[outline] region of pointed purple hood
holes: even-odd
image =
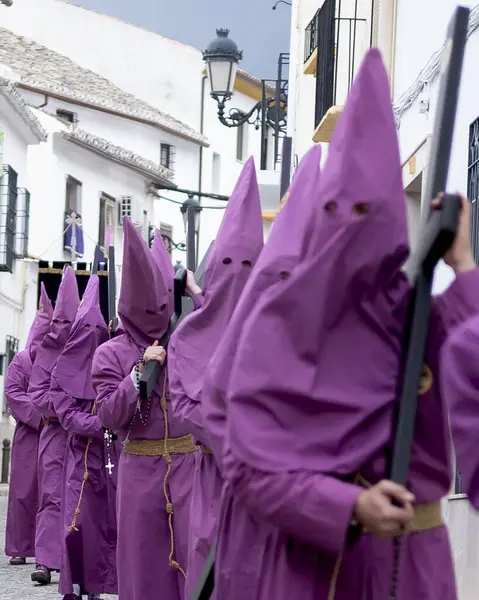
[[[228,389],[228,435],[225,444],[238,460],[256,468],[269,471],[308,470],[351,478],[381,453],[389,439],[400,363],[404,304],[409,288],[401,269],[408,253],[406,216],[397,133],[391,103],[388,77],[378,50],[372,48],[367,54],[356,78],[332,141],[317,191],[315,208],[310,215],[311,225],[305,226],[299,260],[284,260],[281,244],[259,263],[241,309],[244,320]],[[291,197],[280,217],[285,221],[295,199]]]
[[[99,277],[91,274],[66,345],[58,360],[52,375],[64,391],[75,399],[93,400],[95,395],[91,382],[91,372],[94,353],[98,347],[109,339],[108,330],[100,309],[99,298]]]
[[[25,349],[29,351],[32,363],[35,361],[36,354],[38,347],[47,333],[49,332],[51,322],[53,315],[53,306],[48,296],[43,281],[40,287],[41,288],[40,297],[38,308],[35,318],[30,330],[26,344]]]
[[[129,219],[125,218],[123,222],[124,232],[124,247],[121,285],[119,299],[118,312],[124,331],[141,347],[146,347],[150,345],[156,340],[160,340],[168,326],[170,316],[169,309],[169,290],[160,268],[144,240]]]
[[[48,372],[50,373],[59,355],[62,351],[67,341],[80,302],[75,273],[71,267],[67,266],[64,271],[61,283],[58,292],[49,333],[44,338],[38,349],[35,362],[44,368]]]
[[[169,295],[169,314],[172,315],[174,310],[174,283],[175,271],[171,259],[159,230],[155,230],[154,240],[151,249],[152,253],[159,266],[164,279],[168,287]]]
[[[234,190],[230,198],[207,264],[205,274],[204,299],[202,307],[190,315],[178,328],[174,335],[170,349],[170,369],[174,369],[176,374],[188,396],[199,401],[206,366],[229,322],[248,278],[263,248],[263,227],[259,191],[254,162],[251,157],[245,164]]]

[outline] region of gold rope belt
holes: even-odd
[[[407,528],[406,533],[411,533],[427,531],[441,527],[443,524],[441,501],[434,501],[429,503],[414,505],[415,516]],[[364,529],[364,533],[368,533],[368,529]]]
[[[162,456],[178,454],[186,454],[194,452],[198,450],[198,446],[194,444],[193,439],[191,435],[187,435],[179,438],[168,438],[160,440],[129,440],[125,443],[124,448],[125,453],[140,456]]]
[[[443,525],[441,501],[437,500],[427,503],[414,505],[415,516],[407,528],[407,533],[426,531],[440,527]],[[367,489],[372,487],[372,484],[359,474],[356,478],[356,483],[363,486]],[[364,532],[368,532],[365,528]]]
[[[200,445],[199,448],[203,454],[208,454],[212,455],[214,454],[212,450],[209,448],[203,445]]]

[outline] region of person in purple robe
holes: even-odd
[[[162,272],[152,253],[129,219],[124,219],[124,250],[118,311],[125,333],[102,345],[95,353],[92,376],[99,417],[104,426],[116,432],[124,442],[124,451],[120,458],[117,497],[117,517],[118,527],[117,560],[119,600],[156,600],[160,594],[163,600],[179,600],[183,597],[187,552],[191,483],[197,448],[188,429],[171,417],[165,351],[159,344],[171,318],[170,292],[172,288],[171,273]],[[144,364],[154,359],[163,365],[154,393],[148,401],[141,402],[138,392],[138,380]]]
[[[38,499],[37,459],[39,436],[42,423],[41,415],[32,403],[27,392],[34,361],[38,347],[49,330],[53,312],[53,307],[42,282],[38,311],[30,330],[24,350],[16,354],[8,369],[4,389],[10,411],[15,419],[16,423],[12,446],[5,549],[6,555],[11,557],[10,565],[26,565],[26,557],[35,557],[35,534]]]
[[[80,302],[75,273],[71,267],[67,266],[64,271],[57,297],[49,331],[38,348],[29,384],[28,393],[33,404],[43,418],[43,427],[40,435],[38,451],[39,503],[37,516],[35,546],[37,566],[31,577],[33,581],[43,585],[51,583],[51,570],[60,570],[61,558],[61,498],[63,463],[66,440],[66,433],[59,421],[51,401],[50,390],[51,373],[67,341]]]
[[[91,274],[67,342],[52,372],[50,390],[51,402],[60,423],[67,433],[64,459],[62,505],[62,558],[59,590],[65,600],[80,600],[86,593],[89,600],[96,600],[101,593],[117,594],[117,584],[115,559],[116,547],[115,514],[111,512],[108,489],[110,477],[105,467],[107,460],[105,454],[103,425],[96,413],[95,395],[91,382],[91,372],[94,353],[98,347],[109,339],[108,330],[99,306],[99,277]]]
[[[441,361],[441,377],[443,392],[449,408],[449,415],[455,453],[456,463],[464,490],[468,497],[469,501],[475,510],[479,511],[479,457],[477,444],[479,427],[479,370],[478,366],[479,346],[479,316],[474,316],[458,327],[447,341],[442,352]]]
[[[214,539],[217,513],[223,482],[213,455],[208,446],[208,437],[203,427],[201,410],[203,376],[209,361],[231,317],[246,282],[263,247],[263,226],[259,193],[254,161],[251,157],[245,164],[228,204],[206,267],[203,306],[188,316],[173,334],[168,347],[170,393],[173,413],[193,434],[202,451],[198,456],[194,474],[190,524],[188,571],[185,596],[189,599],[196,586],[202,568]]]
[[[463,201],[460,232],[446,258],[458,276],[447,291],[434,301],[429,339],[421,386],[408,490],[387,480],[401,362],[401,347],[410,288],[403,266],[408,255],[407,222],[397,135],[391,104],[388,77],[377,48],[366,54],[332,139],[324,171],[303,167],[277,220],[225,334],[209,364],[203,392],[204,417],[226,481],[220,510],[215,577],[217,597],[232,600],[284,600],[295,597],[310,600],[382,600],[390,594],[397,536],[406,528],[397,575],[397,600],[455,600],[456,590],[447,530],[442,521],[440,500],[450,490],[451,468],[448,416],[438,381],[438,352],[451,328],[476,311],[479,273],[470,257],[468,203]]]

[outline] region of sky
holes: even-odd
[[[243,52],[243,59],[240,66],[251,74],[261,79],[276,79],[278,57],[280,52],[289,52],[291,7],[284,3],[278,4],[276,10],[271,10],[275,0],[69,0],[73,3],[124,19],[134,24],[145,27],[165,36],[203,50],[215,36],[216,28],[230,28],[230,36]]]

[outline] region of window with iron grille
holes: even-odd
[[[0,271],[12,273],[15,253],[16,210],[17,206],[17,188],[18,176],[16,171],[10,165],[3,165],[0,181]]]
[[[18,352],[19,344],[19,340],[12,336],[6,336],[6,347],[4,361],[4,374],[6,375],[9,366],[13,360],[14,356]],[[4,415],[9,413],[8,406],[6,396],[4,395],[2,412]]]
[[[471,241],[476,264],[479,260],[479,117],[470,126],[469,134],[468,157],[468,197],[472,204],[471,217]]]
[[[122,223],[124,217],[132,217],[132,196],[122,196],[119,205],[119,222]]]
[[[176,151],[175,147],[169,144],[163,143],[162,142],[160,150],[160,164],[164,167],[169,169],[173,171],[175,170],[176,155]]]
[[[28,256],[29,227],[30,207],[30,192],[24,188],[18,188],[17,193],[16,227],[15,246],[15,255],[20,258],[24,258]]]
[[[163,223],[160,223],[159,230],[168,252],[171,258],[173,247],[172,243],[173,241],[173,229],[172,225],[167,224]]]

